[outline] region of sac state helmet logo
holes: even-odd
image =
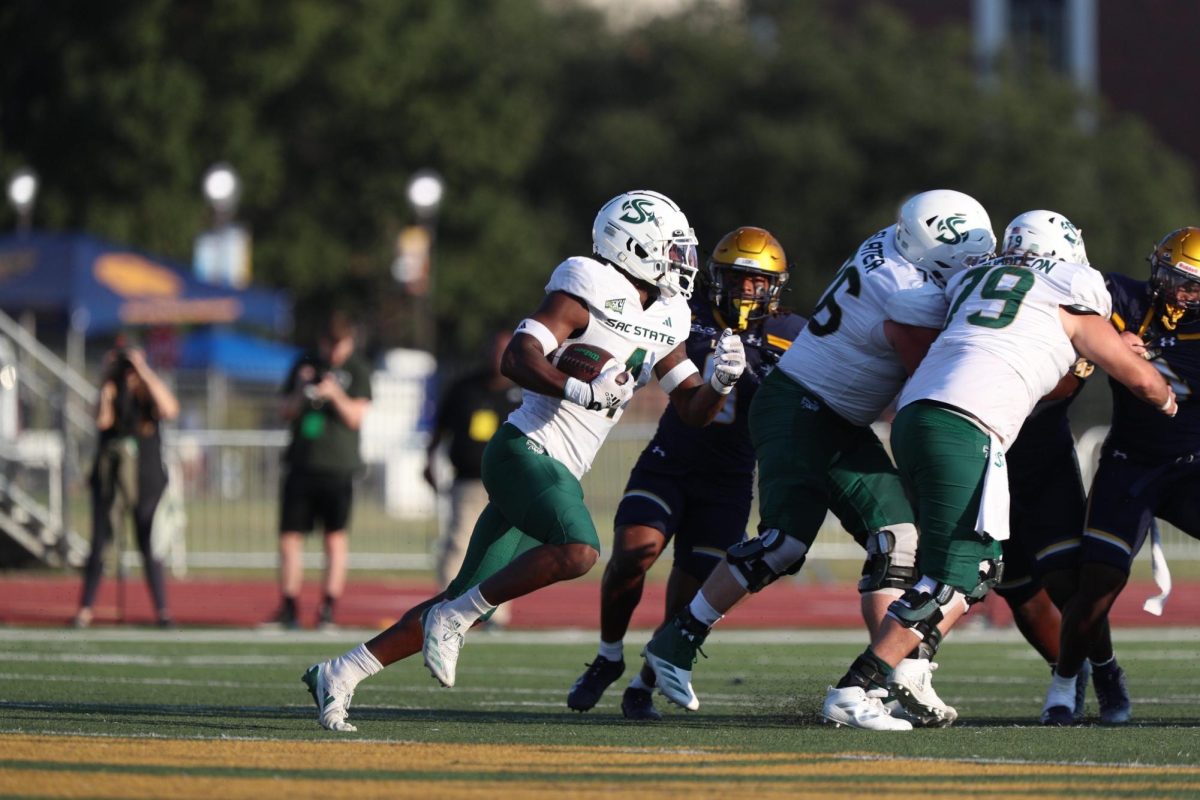
[[[938,232],[934,239],[940,242],[951,245],[959,244],[967,240],[967,235],[958,229],[967,223],[965,215],[961,214],[956,214],[940,220],[936,217],[929,218],[926,222],[927,227],[935,228]],[[933,225],[934,220],[938,220],[936,226]]]
[[[1078,245],[1080,233],[1077,227],[1072,223],[1064,218],[1061,222],[1061,226],[1063,230],[1063,238],[1072,245]]]
[[[640,198],[626,201],[622,204],[621,208],[625,213],[618,219],[632,224],[636,224],[656,219],[652,208],[655,203],[651,200]]]

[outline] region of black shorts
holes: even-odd
[[[752,503],[753,477],[751,473],[709,474],[700,477],[695,473],[669,474],[636,467],[632,471],[614,520],[615,527],[643,525],[657,529],[674,542],[674,566],[702,581],[720,561],[729,547],[744,540]]]
[[[319,521],[326,533],[346,530],[349,521],[353,492],[353,476],[349,474],[289,471],[284,478],[281,493],[280,532],[293,532],[310,533]]]
[[[1200,538],[1200,462],[1193,460],[1149,462],[1137,460],[1105,446],[1088,500],[1087,519],[1082,535],[1072,540],[1058,542],[1051,552],[1039,556],[1039,563],[1052,562],[1060,568],[1071,568],[1086,562],[1109,564],[1128,573],[1133,559],[1145,540],[1153,517],[1165,520],[1193,537]]]
[[[999,594],[1021,602],[1034,594],[1040,586],[1045,565],[1039,563],[1037,555],[1059,541],[1079,536],[1083,529],[1085,513],[1085,493],[1075,452],[1072,446],[1056,451],[1044,452],[1036,459],[1028,458],[1015,465],[1009,461],[1010,491],[1010,521],[1011,537],[1002,543],[1004,566],[1003,582],[996,587]]]

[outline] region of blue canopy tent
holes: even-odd
[[[299,348],[215,327],[208,327],[188,333],[181,346],[178,366],[182,368],[196,368],[215,369],[235,379],[271,384],[277,386],[282,385],[301,352]]]
[[[201,282],[181,266],[167,260],[82,233],[35,233],[0,235],[0,310],[11,313],[26,312],[64,314],[73,332],[85,336],[103,335],[129,326],[191,324],[247,324],[282,334],[291,326],[290,301],[284,292],[261,289],[235,289]]]

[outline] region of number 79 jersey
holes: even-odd
[[[952,277],[945,292],[953,298],[945,329],[939,336],[901,394],[898,407],[926,398],[966,411],[998,435],[1006,448],[1012,444],[1028,414],[1071,368],[1077,356],[1060,318],[1060,307],[1109,318],[1112,303],[1102,275],[1089,266],[1038,258],[1026,267],[998,260]]]
[[[648,383],[656,364],[690,334],[690,309],[682,294],[668,300],[660,297],[647,308],[642,307],[638,291],[634,284],[613,266],[586,257],[572,257],[556,268],[545,288],[546,293],[560,291],[577,298],[588,306],[589,324],[578,336],[566,340],[562,344],[584,343],[603,349],[632,372],[638,389]],[[588,471],[597,452],[622,413],[622,408],[594,411],[564,399],[526,391],[521,405],[507,420],[564,465],[578,478]]]
[[[888,320],[918,327],[942,329],[948,304],[944,291],[931,274],[903,258],[895,248],[895,226],[888,227],[864,241],[854,256],[843,265],[811,314],[807,326],[779,362],[778,369],[823,399],[830,408],[854,425],[869,426],[893,400],[907,377],[905,369],[883,333],[883,323]]]

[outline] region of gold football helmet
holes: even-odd
[[[1165,320],[1169,320],[1171,327],[1186,315],[1190,317],[1200,311],[1200,227],[1184,227],[1167,234],[1157,245],[1149,258],[1151,265],[1151,276],[1150,283],[1156,300],[1162,302]]]
[[[787,259],[782,246],[772,234],[762,228],[743,226],[727,234],[719,241],[707,263],[708,292],[711,302],[726,324],[736,330],[744,330],[751,324],[778,310],[780,296],[789,278]]]

